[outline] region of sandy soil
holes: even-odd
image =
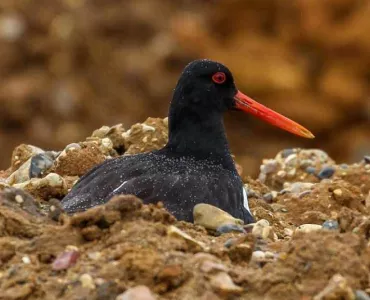
[[[337,165],[321,151],[313,150],[287,149],[278,154],[274,159],[264,160],[259,178],[255,179],[243,175],[248,186],[251,209],[258,220],[266,220],[270,223],[258,234],[257,224],[245,226],[245,233],[233,232],[217,235],[201,226],[178,221],[159,205],[146,206],[133,196],[117,196],[106,204],[72,216],[65,215],[58,206],[58,202],[84,171],[103,160],[123,153],[128,149],[133,153],[161,147],[166,138],[166,119],[148,119],[145,126],[137,124],[129,131],[124,131],[121,127],[101,128],[85,141],[68,147],[60,153],[54,153],[51,165],[32,178],[23,178],[19,172],[35,154],[25,144],[14,150],[11,168],[0,173],[0,299],[207,299],[368,299],[366,293],[370,291],[370,248],[368,239],[370,235],[370,163],[365,159],[353,165]],[[317,173],[323,168],[332,168],[335,172],[328,178],[320,178]],[[316,174],[306,169],[307,159],[316,166]],[[36,172],[31,161],[28,171]]]

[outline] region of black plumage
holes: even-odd
[[[231,72],[224,65],[208,60],[199,60],[191,63],[185,68],[175,89],[169,112],[169,142],[163,149],[147,153],[125,156],[109,160],[95,167],[82,177],[67,196],[62,201],[62,206],[67,212],[72,213],[107,202],[114,194],[133,194],[143,199],[144,203],[154,203],[162,200],[165,207],[180,220],[193,221],[192,212],[195,203],[207,203],[218,207],[243,220],[247,223],[254,222],[248,207],[248,202],[242,181],[236,170],[228,145],[223,122],[223,113],[235,107],[235,96],[237,92]]]

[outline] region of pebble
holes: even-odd
[[[285,158],[289,156],[294,153],[295,153],[295,149],[291,148],[287,148],[289,149],[285,149],[281,151],[281,154],[282,158]]]
[[[235,218],[226,212],[218,208],[218,207],[203,203],[201,203],[194,206],[193,211],[194,224],[201,225],[207,229],[214,230],[218,230],[222,226],[226,224],[230,226],[235,225],[242,225],[245,223],[241,220]],[[224,230],[227,230],[227,227],[225,227]],[[233,227],[229,227],[230,230]]]
[[[81,148],[80,144],[76,143],[70,143],[72,144],[68,144],[65,148],[64,150],[66,153],[69,149],[71,151],[76,150],[80,150]]]
[[[69,250],[71,251],[66,251],[58,255],[58,256],[54,261],[52,265],[52,269],[55,270],[63,270],[67,269],[72,266],[76,263],[80,255],[78,251],[74,250]]]
[[[370,190],[365,200],[365,205],[366,207],[370,207]]]
[[[96,288],[94,281],[91,275],[86,273],[80,276],[79,280],[81,283],[82,287],[87,288],[92,290]]]
[[[228,239],[224,244],[224,247],[229,248],[237,243],[238,239],[236,238],[232,238]]]
[[[303,192],[307,190],[310,190],[314,185],[314,183],[304,182],[294,182],[287,188],[282,190],[281,193],[289,192],[291,193],[298,194]]]
[[[297,162],[297,154],[294,153],[290,155],[284,160],[284,164],[289,167],[291,167],[296,166]]]
[[[305,159],[301,160],[299,165],[301,169],[305,169],[306,167],[306,171],[308,167],[312,167],[314,164],[314,162],[312,160],[308,159]]]
[[[268,259],[274,259],[275,258],[275,254],[273,252],[267,251],[265,253],[265,257]]]
[[[304,232],[306,233],[314,231],[321,230],[322,228],[322,226],[317,224],[304,224],[302,225],[301,225],[295,229],[295,232]]]
[[[273,194],[270,192],[263,195],[263,197],[264,201],[268,203],[272,203],[273,198]]]
[[[212,287],[217,293],[222,294],[226,296],[233,294],[236,295],[240,294],[243,292],[243,288],[236,285],[234,283],[229,275],[225,272],[220,272],[220,273],[213,275],[210,280],[210,283]]]
[[[220,272],[220,271],[224,272],[228,272],[228,268],[225,266],[223,264],[214,262],[214,261],[207,260],[203,262],[200,267],[200,270],[205,273]]]
[[[280,178],[284,178],[286,175],[286,171],[282,170],[281,170],[277,172],[277,176],[282,177]]]
[[[22,262],[25,264],[30,264],[31,262],[30,258],[28,256],[24,256],[23,258],[22,256]]]
[[[370,297],[365,291],[361,290],[356,290],[355,293],[356,300],[370,300]]]
[[[308,190],[304,191],[300,193],[299,193],[298,197],[301,198],[302,198],[307,195],[311,194],[311,190]]]
[[[7,178],[6,183],[10,185],[17,184],[19,184],[27,181],[30,180],[30,176],[29,178],[30,172],[29,173],[31,161],[32,158],[30,158],[24,163],[15,171]]]
[[[203,242],[198,241],[194,239],[189,235],[173,225],[172,225],[168,227],[167,233],[170,237],[171,236],[184,239],[186,241],[191,245],[199,247],[203,250],[206,251],[210,250],[209,249]]]
[[[9,42],[13,42],[20,39],[26,30],[26,26],[27,24],[24,19],[20,14],[12,13],[7,12],[9,13],[3,13],[1,14],[0,23],[0,38],[8,41]]]
[[[293,234],[293,230],[289,228],[284,228],[284,235],[287,236],[291,237]]]
[[[306,173],[311,174],[315,174],[316,172],[316,168],[312,167],[313,166],[308,166],[305,170]]]
[[[248,200],[250,198],[259,198],[259,196],[257,192],[250,188],[246,188]]]
[[[87,255],[90,259],[95,260],[96,260],[100,259],[102,255],[101,252],[89,252]]]
[[[268,221],[264,219],[262,219],[260,220],[254,224],[252,231],[252,234],[257,237],[259,238],[266,239],[269,237],[271,231],[271,227]]]
[[[334,175],[335,171],[334,167],[330,166],[325,166],[327,167],[323,167],[317,175],[318,178],[321,179],[331,178]]]
[[[337,196],[342,196],[343,193],[341,189],[335,189],[333,192],[334,195]]]
[[[143,285],[139,285],[139,286],[134,287],[127,290],[123,293],[117,296],[115,300],[156,300],[156,298],[152,293],[149,288]]]
[[[325,152],[319,149],[303,149],[305,150],[301,150],[299,154],[303,157],[309,157],[312,159],[318,160],[319,161],[323,163],[327,161],[329,158],[328,154]]]
[[[245,231],[243,227],[239,225],[231,224],[225,224],[220,226],[219,226],[216,231],[217,234],[221,235],[227,233],[234,232],[238,232],[245,233]]]
[[[262,262],[266,260],[266,257],[265,252],[258,250],[257,251],[253,251],[251,259],[251,261],[256,262]]]
[[[15,201],[19,204],[22,204],[24,201],[23,197],[21,195],[17,194],[15,197]]]
[[[325,221],[322,225],[323,230],[324,229],[331,230],[335,230],[339,229],[339,225],[338,221],[334,220],[329,220]]]
[[[260,166],[260,169],[261,173],[266,174],[272,173],[276,171],[279,165],[277,161],[273,159],[268,159],[270,160],[265,160],[263,165]]]
[[[31,158],[29,170],[29,178],[39,178],[52,166],[54,161],[54,157],[52,157],[52,154],[48,153],[44,152],[46,153],[41,153],[36,155]]]
[[[349,285],[347,281],[343,276],[339,274],[335,274],[330,280],[326,287],[323,290],[313,297],[313,300],[335,299],[354,300],[355,300],[355,295],[352,289]]]
[[[39,189],[40,188],[51,187],[57,189],[55,190],[60,189],[64,190],[66,187],[66,185],[63,178],[59,175],[55,173],[49,173],[48,175],[43,178],[33,178],[27,181],[21,183],[13,184],[13,187],[22,189],[35,190]]]
[[[364,160],[366,164],[370,164],[370,155],[366,155],[365,157],[364,155]]]

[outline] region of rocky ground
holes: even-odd
[[[85,141],[68,145],[63,151],[54,152],[23,144],[14,149],[10,168],[0,173],[0,299],[126,299],[306,299],[370,299],[370,244],[370,156],[352,165],[338,165],[323,151],[316,149],[284,149],[275,158],[263,160],[258,179],[252,179],[239,167],[247,187],[252,211],[258,222],[246,225],[214,207],[199,205],[194,209],[195,225],[178,221],[159,205],[146,205],[133,196],[116,196],[109,203],[72,216],[65,215],[59,207],[59,201],[83,173],[94,165],[112,157],[147,151],[163,146],[167,139],[167,120],[149,118],[142,124],[137,124],[126,130],[120,125],[99,128]]]

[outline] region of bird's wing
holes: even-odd
[[[63,207],[66,212],[71,213],[84,210],[91,207],[102,204],[109,200],[108,196],[115,190],[121,186],[124,182],[136,177],[140,177],[143,173],[147,172],[153,169],[154,165],[147,158],[146,160],[144,154],[125,156],[108,160],[94,167],[79,179],[72,189],[61,201]]]

